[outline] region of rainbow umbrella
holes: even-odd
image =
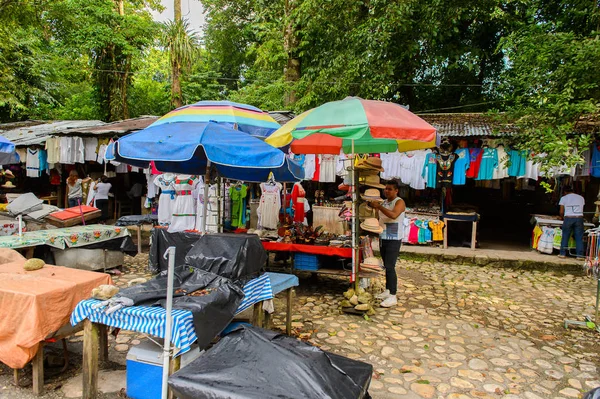
[[[374,153],[404,151],[436,147],[437,141],[436,129],[425,121],[398,104],[387,102],[350,97],[343,100],[330,102],[305,112],[287,123],[267,138],[266,142],[278,148],[290,145],[292,152],[300,154],[338,154],[342,148],[345,153]]]
[[[196,103],[178,108],[168,113],[149,126],[158,126],[163,124],[192,122],[199,123],[215,122],[255,136],[265,138],[278,129],[280,126],[269,114],[253,106],[227,101],[201,101]]]

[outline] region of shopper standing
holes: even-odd
[[[376,297],[383,300],[379,306],[386,307],[391,307],[397,305],[397,281],[396,264],[399,254],[403,237],[404,228],[403,224],[405,208],[405,202],[398,196],[399,188],[397,181],[393,180],[386,183],[384,191],[385,200],[383,203],[375,202],[370,202],[369,205],[378,211],[378,216],[380,225],[383,231],[380,235],[380,250],[386,272],[386,290]]]
[[[108,182],[108,176],[103,175],[98,183],[94,186],[95,194],[95,199],[96,207],[101,210],[101,222],[106,222],[108,219],[109,192],[112,187],[112,184]]]
[[[70,173],[67,179],[67,189],[68,207],[74,207],[83,204],[83,194],[82,183],[84,183],[91,180],[91,178],[80,179],[77,171],[74,168]]]
[[[583,242],[584,226],[583,212],[585,201],[582,196],[574,193],[572,187],[566,186],[563,190],[564,194],[559,201],[560,209],[560,215],[563,219],[562,230],[562,236],[560,252],[559,258],[565,258],[568,248],[568,243],[573,231],[576,244],[576,254],[577,258],[584,258],[584,246]]]

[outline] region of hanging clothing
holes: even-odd
[[[418,220],[413,218],[410,222],[410,228],[409,232],[408,241],[411,244],[418,244],[418,239],[419,227],[414,223]]]
[[[335,182],[336,180],[337,156],[329,154],[319,155],[320,167],[319,182]]]
[[[583,151],[581,155],[584,159],[584,163],[580,165],[578,165],[576,173],[577,176],[590,176],[591,151],[588,149]]]
[[[403,222],[403,227],[404,231],[403,236],[404,237],[402,241],[406,243],[408,243],[411,229],[411,219],[405,218]]]
[[[396,175],[395,178],[399,178],[405,184],[417,190],[423,190],[426,186],[426,181],[423,176],[419,171],[422,171],[425,164],[425,160],[428,154],[431,153],[431,150],[417,150],[403,153],[399,153],[394,161],[394,165],[392,165],[392,169]]]
[[[196,207],[194,197],[192,193],[198,183],[198,177],[193,175],[177,175],[177,176],[173,184],[177,195],[174,204],[171,222],[169,226],[168,232],[177,232],[194,229],[196,220]]]
[[[592,155],[590,165],[590,175],[593,177],[600,177],[600,143],[596,142],[592,147]]]
[[[496,148],[497,151],[498,165],[496,169],[494,170],[493,174],[492,179],[496,180],[497,179],[501,179],[509,177],[507,164],[508,162],[508,155],[505,150],[504,146],[500,145]]]
[[[47,152],[47,162],[51,164],[60,163],[60,138],[52,137],[47,139],[45,144],[45,148]]]
[[[380,158],[382,161],[382,166],[384,170],[380,175],[383,180],[401,179],[403,153],[397,151],[392,153],[381,153]],[[423,156],[424,161],[425,156]],[[422,164],[420,170],[422,169]]]
[[[282,205],[281,202],[281,192],[282,186],[279,182],[274,184],[268,183],[261,183],[260,186],[262,192],[259,205],[257,209],[258,217],[258,224],[261,228],[268,229],[275,229],[278,227],[279,219],[279,213]]]
[[[84,148],[84,160],[87,161],[96,161],[97,159],[97,154],[98,142],[97,138],[91,137],[85,137],[87,138],[83,138]]]
[[[39,152],[40,150],[32,148],[27,148],[26,169],[26,177],[32,177],[36,178],[40,176],[40,171]]]
[[[536,180],[538,180],[539,176],[539,171],[540,165],[535,159],[534,155],[531,153],[527,156],[526,161],[525,174],[521,177],[519,178],[526,178]]]
[[[466,182],[466,173],[469,167],[470,163],[470,159],[469,150],[466,148],[460,148],[455,151],[457,157],[454,164],[453,178],[452,183],[454,185],[464,185]]]
[[[432,240],[435,241],[443,241],[443,229],[445,225],[444,221],[439,220],[435,221],[434,220],[430,220],[428,224],[432,231]]]
[[[174,184],[176,177],[176,175],[170,173],[167,173],[156,176],[154,179],[154,184],[161,189],[161,193],[159,197],[158,206],[158,223],[162,225],[167,225],[171,223],[174,206],[176,198],[176,193]]]
[[[452,184],[453,176],[453,171],[454,163],[457,157],[457,155],[453,153],[441,153],[436,155],[436,162],[438,163],[437,174],[437,183],[443,186],[447,186]]]
[[[483,149],[481,157],[481,161],[479,171],[476,180],[492,180],[494,171],[498,165],[498,157],[496,149],[487,147]]]
[[[316,168],[316,158],[315,154],[306,154],[304,160],[304,168],[305,176],[304,180],[313,180]]]
[[[541,235],[542,235],[543,231],[538,225],[536,225],[532,233],[532,249],[537,249]]]
[[[483,153],[481,148],[470,148],[469,151],[470,160],[469,169],[467,170],[466,177],[469,178],[475,178],[479,175],[479,170]]]
[[[421,176],[425,179],[427,188],[436,188],[437,184],[437,168],[436,153],[429,153],[426,157],[422,171]]]
[[[514,150],[512,149],[508,151],[509,158],[508,175],[511,177],[516,177],[523,176],[526,171],[526,163],[527,155],[525,151]]]
[[[292,205],[294,212],[294,222],[303,223],[305,217],[304,206],[306,193],[304,189],[300,183],[295,183],[291,193],[292,199]]]
[[[243,215],[245,212],[245,207],[243,207],[244,201],[247,195],[247,185],[239,185],[231,186],[228,191],[232,202],[231,211],[231,225],[234,227],[242,227],[246,225],[243,222]]]
[[[207,217],[206,224],[206,231],[209,232],[215,233],[219,232],[218,205],[218,199],[217,184],[209,184],[208,189],[208,198],[205,202],[204,193],[204,189],[205,187],[201,176],[198,184],[196,187],[196,215],[195,230],[202,231],[202,223],[205,203],[207,207],[206,212]]]

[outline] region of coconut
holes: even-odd
[[[23,266],[24,270],[29,271],[33,271],[41,269],[45,264],[45,263],[42,259],[36,258],[32,258],[28,260],[23,264]]]

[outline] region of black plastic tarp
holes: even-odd
[[[138,252],[137,246],[134,243],[130,235],[124,237],[120,237],[105,241],[83,246],[79,249],[105,249],[109,250],[120,251],[126,254],[131,256],[135,256]]]
[[[180,309],[189,310],[193,313],[195,330],[198,340],[198,344],[202,350],[230,323],[244,297],[243,289],[229,279],[193,267],[184,265],[174,268],[174,282],[173,309]],[[147,282],[121,290],[116,297],[125,297],[133,300],[134,305],[166,307],[167,279],[167,271],[160,274],[155,278]],[[194,291],[209,289],[209,293],[203,296],[190,296]]]
[[[169,385],[179,399],[250,399],[271,399],[323,398],[336,399],[369,398],[368,391],[373,369],[371,365],[326,352],[296,339],[270,331],[251,326],[241,326],[232,331],[197,359],[168,378]]]
[[[168,261],[163,257],[166,250],[171,246],[176,246],[175,265],[184,265],[186,255],[196,242],[200,239],[201,235],[197,233],[185,232],[169,233],[166,229],[160,228],[153,228],[151,235],[151,245],[149,253],[149,270],[153,273],[161,272],[168,269]]]
[[[127,226],[147,224],[151,224],[153,225],[158,224],[158,215],[146,214],[148,215],[129,215],[120,217],[115,223],[115,226]]]
[[[258,276],[259,272],[265,265],[267,254],[263,247],[261,242],[257,235],[237,234],[209,234],[201,237],[188,252],[185,258],[185,263],[210,272],[235,280],[246,280]]]

